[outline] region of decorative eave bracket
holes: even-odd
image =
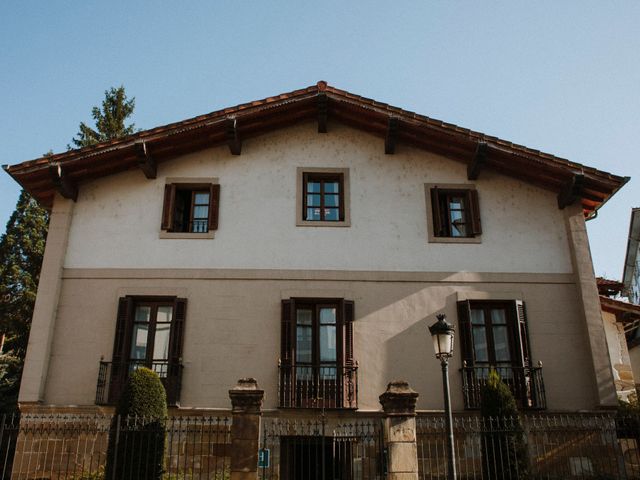
[[[486,163],[488,146],[486,142],[479,142],[478,144],[473,158],[467,169],[467,174],[468,180],[475,180],[478,178],[480,171]]]
[[[64,173],[61,164],[57,162],[49,163],[49,173],[55,188],[63,197],[77,202],[78,189],[77,185]]]
[[[328,103],[328,98],[326,93],[322,92],[317,95],[318,123],[318,133],[327,133]]]
[[[562,209],[573,204],[581,197],[584,187],[585,178],[583,174],[574,174],[570,180],[566,184],[562,191],[558,195],[557,200],[559,209]]]
[[[397,117],[389,117],[388,119],[385,140],[385,154],[394,154],[396,146],[399,121]]]
[[[135,143],[136,154],[137,158],[137,164],[144,174],[147,179],[155,179],[157,175],[157,166],[155,161],[152,157],[144,140],[140,140]]]
[[[238,128],[237,119],[229,117],[226,121],[227,127],[227,141],[230,151],[232,155],[241,155],[241,150],[242,144]]]

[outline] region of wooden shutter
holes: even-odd
[[[217,230],[218,226],[219,210],[220,186],[219,184],[210,184],[210,194],[209,215],[208,230],[211,231]]]
[[[522,300],[517,300],[514,302],[515,316],[515,323],[513,331],[515,339],[514,348],[516,355],[515,366],[527,367],[531,366],[530,352],[528,328],[525,305]]]
[[[172,364],[177,365],[181,363],[184,333],[184,325],[186,317],[186,313],[187,299],[183,298],[177,298],[174,300],[173,315],[171,326],[169,353],[169,360]]]
[[[281,364],[287,366],[294,365],[294,359],[295,347],[293,343],[295,332],[295,302],[292,298],[291,300],[282,300],[281,317]]]
[[[472,336],[470,302],[466,300],[457,302],[458,318],[458,327],[459,331],[458,336],[460,340],[460,346],[463,360],[468,368],[474,366],[473,340]]]
[[[353,332],[354,310],[354,302],[346,299],[343,303],[344,317],[344,333],[343,337],[344,349],[344,357],[343,362],[344,366],[354,366],[353,341]]]
[[[438,237],[441,236],[445,236],[442,230],[443,226],[442,214],[440,206],[439,197],[439,191],[437,187],[431,189],[430,196],[431,194],[432,213],[434,236]]]
[[[467,193],[467,201],[469,210],[471,229],[473,235],[480,235],[482,232],[480,216],[478,196],[478,192],[474,189],[470,189]]]
[[[175,197],[176,187],[175,189],[175,184],[166,184],[164,192],[163,208],[161,228],[162,230],[171,231],[173,230],[173,220]]]
[[[116,327],[112,357],[111,376],[109,385],[108,402],[113,403],[118,401],[128,374],[128,363],[131,329],[132,331],[133,305],[133,299],[130,297],[121,297],[118,303],[118,307],[116,323]]]

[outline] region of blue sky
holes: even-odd
[[[602,209],[598,218],[588,223],[596,274],[621,277],[631,208],[640,206],[640,27],[640,1],[550,1],[367,1],[199,1],[21,2],[9,0],[0,3],[0,164],[12,164],[38,157],[50,149],[63,151],[76,133],[80,121],[90,122],[90,108],[100,102],[106,89],[123,84],[136,101],[135,124],[144,129],[313,84],[322,79],[340,88],[618,174],[631,176],[633,180]],[[19,191],[17,184],[0,171],[0,233],[13,210]]]

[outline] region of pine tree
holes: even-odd
[[[92,110],[92,116],[95,122],[95,129],[82,122],[80,123],[78,135],[71,140],[76,148],[80,148],[96,144],[97,143],[129,135],[136,132],[135,125],[131,124],[125,127],[125,122],[129,116],[133,113],[135,106],[135,98],[128,99],[123,85],[117,88],[113,87],[105,92],[105,98],[102,103],[102,108],[95,106]]]
[[[0,239],[0,335],[5,334],[4,348],[0,355],[0,412],[17,408],[17,399],[23,364],[27,346],[30,326],[35,301],[48,226],[48,213],[26,191],[22,191],[14,211],[7,224],[5,233]]]

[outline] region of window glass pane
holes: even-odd
[[[317,194],[311,194],[307,195],[307,205],[310,207],[319,207],[321,204],[321,195]]]
[[[193,215],[194,219],[197,219],[208,218],[208,213],[209,209],[208,205],[204,205],[206,206],[195,206],[193,210]]]
[[[466,237],[466,225],[462,223],[452,223],[451,230],[451,236],[454,237]]]
[[[301,363],[312,363],[312,328],[308,326],[297,326],[296,347],[296,362]]]
[[[488,348],[486,335],[486,331],[485,327],[474,327],[472,328],[475,359],[479,362],[486,362],[489,360],[488,355]]]
[[[508,338],[508,331],[506,326],[498,326],[493,328],[493,335],[495,351],[495,358],[497,362],[504,361],[510,361],[510,356]]]
[[[308,309],[299,309],[296,311],[296,315],[297,319],[296,320],[298,325],[312,325],[312,310]]]
[[[491,320],[493,325],[501,324],[502,325],[506,325],[506,311],[503,309],[492,309],[491,312]]]
[[[134,324],[132,339],[130,358],[135,360],[140,359],[145,359],[146,357],[148,337],[148,324]]]
[[[196,193],[194,198],[195,202],[193,203],[200,205],[206,204],[207,206],[209,203],[209,193],[203,193],[205,192],[201,193]]]
[[[339,182],[325,182],[324,185],[324,192],[327,193],[339,193]]]
[[[310,193],[320,193],[320,182],[308,182],[307,185],[307,192]]]
[[[324,220],[329,221],[338,221],[339,219],[339,209],[335,208],[327,208],[323,211],[325,216]]]
[[[336,327],[333,325],[320,325],[320,362],[333,362],[337,360],[336,339]]]
[[[335,367],[330,367],[324,366],[320,368],[320,378],[324,380],[335,380],[337,377],[337,372]]]
[[[321,308],[320,311],[320,323],[323,324],[335,324],[336,322],[336,308]]]
[[[171,306],[159,306],[157,312],[157,316],[156,321],[159,322],[165,322],[170,323],[172,320],[173,307]]]
[[[463,210],[464,208],[464,200],[460,197],[451,197],[449,203],[449,209],[452,210]]]
[[[167,360],[169,351],[170,324],[166,323],[165,324],[159,323],[156,325],[155,340],[154,338],[153,360]]]
[[[208,230],[208,219],[205,219],[201,220],[194,220],[192,224],[191,232],[194,233],[206,233]]]
[[[135,322],[149,322],[151,307],[147,306],[138,306],[136,307],[135,316]]]
[[[338,207],[339,205],[339,195],[333,194],[329,194],[325,195],[325,206],[332,207]]]
[[[320,220],[320,208],[307,208],[306,220]]]
[[[484,325],[485,321],[484,316],[484,310],[472,309],[471,312],[471,323],[474,325]]]

